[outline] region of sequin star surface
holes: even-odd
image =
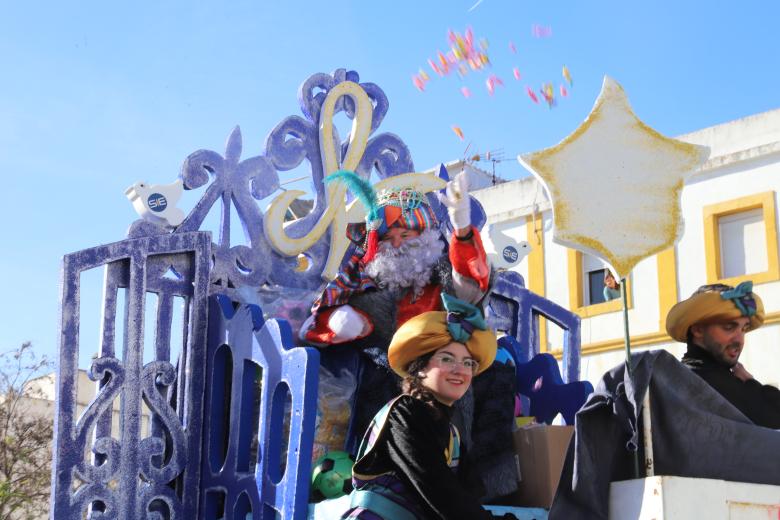
[[[528,169],[544,184],[552,201],[554,224],[553,241],[598,257],[609,263],[621,278],[626,276],[639,261],[673,246],[682,234],[680,199],[684,182],[709,156],[709,148],[665,137],[642,122],[633,112],[623,88],[614,80],[605,76],[601,91],[590,114],[576,130],[557,145],[546,149],[518,156],[519,162]]]

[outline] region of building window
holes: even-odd
[[[587,304],[590,305],[604,302],[605,300],[603,292],[604,286],[604,277],[606,273],[606,269],[601,269],[599,270],[589,271],[587,275],[588,291],[589,298]]]
[[[765,272],[768,268],[763,211],[759,208],[722,217],[718,219],[721,269],[723,278],[730,278],[753,273]]]
[[[707,283],[723,283],[734,285],[749,279],[756,283],[763,283],[780,279],[780,271],[778,263],[777,229],[775,211],[775,192],[766,192],[704,207],[704,231],[707,271]]]
[[[569,287],[570,299],[569,306],[572,311],[585,318],[611,312],[622,311],[622,300],[618,298],[607,301],[604,294],[604,279],[606,272],[603,261],[597,258],[569,248],[568,255]],[[628,308],[632,308],[631,289],[630,277],[626,284]]]

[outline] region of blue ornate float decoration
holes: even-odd
[[[200,466],[193,463],[200,455],[205,366],[206,305],[210,242],[208,233],[184,233],[121,241],[67,255],[63,261],[63,288],[61,308],[60,356],[58,366],[51,518],[79,518],[88,513],[94,518],[190,518],[197,512],[198,493],[178,495],[169,483],[178,482],[181,488],[198,490]],[[88,372],[89,378],[97,384],[96,395],[80,416],[76,416],[80,322],[80,273],[102,266],[106,269],[100,349]],[[184,299],[185,354],[178,360],[169,359],[173,302],[176,297]],[[152,360],[144,364],[144,305],[148,293],[157,294],[159,303],[156,324]],[[151,431],[142,431],[142,402],[150,409]],[[112,424],[114,399],[120,399],[118,424]],[[116,308],[119,291],[125,292],[125,309]],[[116,345],[116,327],[122,328],[123,345]],[[165,276],[169,272],[176,273],[179,278]],[[174,393],[174,382],[180,382]]]
[[[374,83],[361,82],[357,72],[340,69],[331,74],[315,74],[305,81],[298,92],[302,116],[288,116],[272,129],[260,154],[244,158],[240,127],[230,132],[224,153],[198,149],[184,160],[179,179],[186,190],[203,189],[200,199],[178,225],[159,219],[134,221],[125,240],[69,254],[63,259],[60,352],[57,387],[51,518],[183,519],[202,518],[305,518],[316,407],[319,357],[316,349],[293,347],[293,329],[302,321],[316,292],[350,252],[343,232],[348,218],[354,217],[343,189],[333,184],[326,188],[323,177],[345,166],[364,178],[390,183],[415,170],[409,149],[397,135],[377,132],[390,106],[384,92]],[[526,290],[518,274],[503,272],[496,276],[496,293],[490,300],[490,321],[520,341],[523,361],[539,350],[534,316],[543,315],[569,330],[564,351],[565,380],[575,380],[579,370],[579,318]],[[77,408],[81,273],[90,269],[105,269],[102,334],[99,353],[90,365],[89,378],[96,384],[96,396],[79,416]],[[307,163],[310,169],[313,206],[308,215],[285,222],[287,206],[303,192],[283,191],[279,174]],[[174,304],[182,301],[182,356],[173,360],[171,350]],[[333,124],[333,116],[341,111],[353,122],[349,137],[342,139]],[[449,178],[443,167],[438,176],[404,177],[425,184],[429,192]],[[446,233],[450,226],[445,208],[431,192],[427,196]],[[208,213],[217,207],[221,217],[216,237],[203,229]],[[472,198],[472,222],[481,228],[486,219],[482,207]],[[247,244],[231,244],[231,229],[241,224]],[[150,293],[158,298],[152,320],[147,302]],[[263,200],[272,202],[265,213],[258,204]],[[124,294],[124,309],[119,306],[118,294]],[[230,220],[234,209],[240,222]]]
[[[295,518],[308,508],[308,490],[316,408],[319,357],[316,351],[294,347],[289,326],[285,321],[264,320],[259,307],[251,304],[237,305],[225,295],[211,296],[209,311],[208,361],[207,372],[211,380],[207,387],[203,432],[205,454],[202,461],[203,518],[244,518],[251,513],[254,518],[275,518],[277,510],[282,518]]]

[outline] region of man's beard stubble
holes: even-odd
[[[735,348],[739,348],[741,353],[741,345],[738,343],[733,343],[726,345],[724,345],[716,341],[709,335],[705,333],[702,339],[703,347],[717,362],[732,369],[738,362],[739,356],[734,360],[730,359],[725,353],[726,349],[734,347]]]
[[[438,230],[426,229],[417,237],[407,240],[398,247],[394,247],[388,242],[381,242],[376,256],[366,267],[366,273],[377,282],[380,288],[396,291],[413,288],[415,298],[421,295],[426,285],[430,283],[434,268],[442,254],[444,245],[440,239],[440,234]]]

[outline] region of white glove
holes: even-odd
[[[350,305],[346,304],[337,308],[329,317],[328,322],[328,326],[335,335],[333,339],[336,342],[344,342],[352,340],[364,335],[364,331],[369,327],[366,319]]]
[[[468,192],[468,181],[465,172],[461,172],[452,180],[447,183],[446,190],[446,196],[440,193],[436,193],[440,202],[448,208],[448,213],[450,221],[455,230],[468,229],[471,225],[470,198]]]

